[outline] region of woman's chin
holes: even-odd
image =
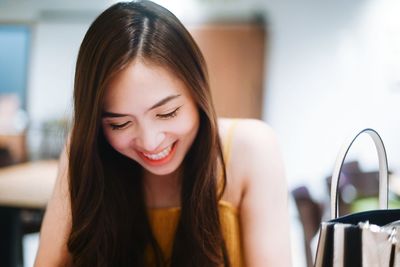
[[[173,174],[178,171],[178,167],[174,167],[170,166],[163,168],[150,168],[146,166],[146,167],[142,165],[142,166],[145,170],[147,172],[153,175],[162,177],[163,176],[168,176]]]

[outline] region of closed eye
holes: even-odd
[[[171,112],[164,114],[157,114],[157,117],[163,119],[169,119],[177,116],[177,114],[178,110],[183,106],[180,106]]]
[[[123,128],[131,122],[129,121],[127,122],[126,122],[122,124],[110,124],[111,129],[114,130],[122,129]]]

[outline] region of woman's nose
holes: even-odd
[[[136,144],[142,149],[148,152],[154,152],[158,149],[159,149],[165,138],[165,134],[157,129],[147,128],[142,128],[139,135],[137,136],[137,140]]]

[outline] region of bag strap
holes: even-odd
[[[369,135],[373,140],[378,154],[379,164],[379,205],[380,209],[388,209],[388,167],[386,151],[382,140],[378,133],[374,129],[367,128],[358,133],[355,137],[346,142],[340,151],[337,158],[334,169],[331,182],[331,219],[336,219],[339,213],[338,200],[338,187],[340,175],[346,156],[350,148],[354,142],[361,134],[365,133]]]

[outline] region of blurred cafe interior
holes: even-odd
[[[400,190],[400,16],[400,2],[389,0],[326,1],[304,0],[157,0],[156,2],[170,9],[188,28],[204,53],[208,67],[213,98],[219,116],[262,119],[272,126],[278,136],[284,159],[290,199],[292,255],[294,267],[312,267],[319,222],[329,219],[329,189],[331,172],[338,152],[344,140],[363,128],[369,127],[378,130],[385,142],[389,161],[390,177],[390,207],[398,207]],[[39,241],[40,224],[57,174],[57,161],[71,125],[74,67],[80,43],[91,22],[103,10],[117,1],[103,0],[72,1],[48,0],[0,0],[0,266],[32,266]],[[339,187],[341,212],[345,213],[375,208],[378,189],[378,161],[370,140],[361,138],[352,150],[345,165]]]

